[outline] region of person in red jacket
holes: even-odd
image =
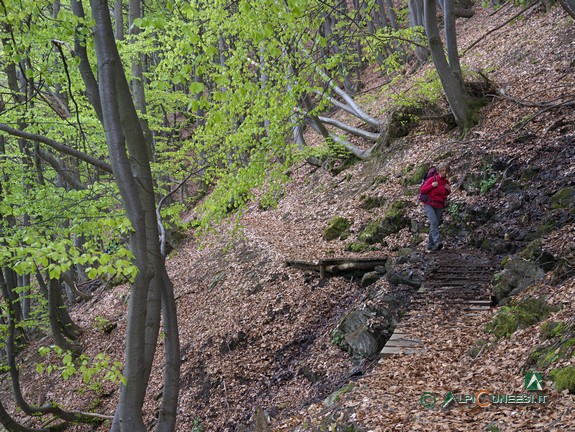
[[[431,251],[440,250],[444,247],[439,230],[439,226],[441,223],[444,209],[446,205],[447,198],[451,191],[451,187],[447,178],[448,170],[448,165],[444,162],[440,162],[437,167],[438,174],[432,176],[426,180],[420,189],[420,193],[427,196],[428,200],[423,203],[423,207],[430,223],[428,242],[427,248]]]

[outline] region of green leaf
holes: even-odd
[[[94,279],[96,278],[98,274],[98,270],[95,268],[90,267],[90,268],[85,269],[87,270],[87,274],[89,279]]]
[[[190,86],[190,92],[193,94],[197,94],[202,93],[205,89],[205,87],[203,83],[199,82],[192,82]]]

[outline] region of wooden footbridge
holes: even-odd
[[[478,251],[460,250],[444,250],[427,255],[431,261],[425,276],[424,282],[412,300],[411,308],[408,313],[397,326],[381,352],[381,358],[396,355],[405,355],[421,353],[425,348],[424,342],[414,335],[412,329],[418,327],[418,321],[424,316],[429,316],[430,306],[441,309],[456,309],[460,320],[473,317],[482,311],[490,309],[492,305],[492,288],[491,283],[495,266],[492,258]]]

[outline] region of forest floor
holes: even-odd
[[[498,340],[483,331],[499,306],[467,319],[458,310],[432,305],[418,320],[417,336],[426,342],[424,353],[363,361],[360,374],[353,372],[354,360],[331,340],[333,330],[350,309],[367,301],[369,289],[353,279],[335,276],[320,280],[318,273],[286,267],[285,261],[348,256],[396,256],[409,247],[431,260],[424,252],[425,242],[417,244],[409,227],[389,236],[369,252],[354,254],[344,249],[349,240],[324,241],[321,234],[330,218],[337,215],[352,219],[351,236],[355,237],[366,224],[384,213],[384,208],[362,209],[364,196],[381,197],[387,204],[399,199],[409,200],[407,215],[417,226],[426,224],[413,187],[406,180],[420,164],[445,159],[451,164],[454,210],[446,219],[457,217],[457,208],[495,208],[495,216],[472,231],[446,236],[446,250],[473,250],[477,235],[509,241],[513,250],[492,250],[497,262],[528,244],[523,239],[550,212],[549,197],[564,187],[575,185],[575,109],[545,105],[575,100],[575,25],[563,10],[557,6],[547,13],[535,8],[486,37],[461,58],[465,68],[484,72],[500,91],[481,111],[481,121],[463,138],[440,122],[423,121],[408,136],[398,139],[375,160],[356,164],[336,175],[304,163],[294,168],[277,208],[264,210],[254,201],[241,216],[241,230],[231,235],[232,222],[200,243],[192,234],[168,259],[169,271],[175,285],[183,360],[178,432],[253,430],[260,408],[275,431],[345,430],[396,431],[480,431],[575,430],[574,395],[553,390],[546,374],[546,404],[460,405],[448,410],[422,408],[420,397],[424,392],[474,394],[483,389],[495,394],[523,393],[525,366],[530,353],[541,343],[540,323]],[[86,353],[103,352],[119,362],[123,359],[127,287],[96,291],[94,299],[75,306],[71,313],[93,345],[86,346]],[[111,416],[118,396],[117,386],[105,382],[99,389],[89,389],[74,380],[64,384],[56,376],[40,381],[31,374],[23,374],[24,389],[38,404],[50,399],[77,409],[94,409]],[[491,180],[486,174],[499,159],[520,168],[520,173],[535,167],[538,177],[521,182],[524,205],[515,213],[508,208],[513,197],[505,193],[501,177],[482,193],[471,193],[462,186],[471,176]],[[535,295],[560,308],[545,321],[572,322],[574,314],[575,275],[550,273],[520,296]],[[519,12],[520,8],[508,3],[499,10],[478,8],[474,18],[458,21],[458,41],[461,51]],[[572,266],[575,253],[575,222],[572,218],[541,238],[545,250]],[[383,116],[390,101],[381,90],[382,78],[376,73],[367,71],[365,92],[358,99],[372,115]],[[153,373],[145,406],[147,423],[152,427],[161,391],[160,373]],[[430,65],[401,80],[393,91],[406,89],[429,69]],[[467,351],[483,338],[488,343],[480,355],[472,359]],[[385,293],[400,289],[382,278],[374,284]],[[19,361],[29,366],[40,359],[28,350]],[[101,331],[105,321],[118,325],[110,334]],[[326,397],[344,387],[336,402],[326,403]],[[159,369],[164,365],[160,345],[156,362]],[[573,365],[571,357],[559,362],[559,366]],[[82,426],[76,430],[107,430]]]

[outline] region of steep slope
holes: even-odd
[[[229,431],[253,429],[261,407],[275,430],[482,430],[490,424],[500,430],[575,430],[572,418],[573,395],[548,389],[549,404],[528,406],[455,407],[447,411],[423,408],[419,402],[423,392],[470,394],[483,389],[507,394],[521,391],[531,352],[546,341],[540,338],[542,323],[499,340],[482,330],[496,311],[482,312],[471,320],[431,305],[418,323],[417,335],[425,342],[426,352],[416,356],[366,360],[353,358],[338,346],[333,331],[350,310],[393,295],[401,304],[393,317],[401,316],[415,290],[405,281],[383,278],[365,286],[355,277],[334,275],[320,281],[318,272],[285,267],[285,261],[348,256],[409,257],[406,269],[419,278],[432,258],[424,253],[424,216],[416,202],[416,172],[425,163],[442,159],[451,163],[454,191],[444,228],[447,250],[482,249],[500,261],[523,251],[534,240],[539,240],[539,249],[558,262],[541,281],[519,296],[545,296],[549,303],[561,307],[544,321],[572,323],[574,290],[575,224],[569,187],[574,187],[575,161],[575,24],[559,7],[546,14],[536,9],[483,39],[462,58],[467,68],[484,71],[501,91],[482,111],[480,123],[463,138],[440,122],[423,121],[408,136],[396,141],[375,160],[353,166],[336,175],[305,164],[295,167],[277,208],[262,210],[255,201],[241,217],[242,230],[232,235],[232,224],[204,240],[202,248],[192,235],[168,260],[176,290],[182,345],[182,387],[177,431]],[[78,306],[72,313],[87,333],[100,333],[98,345],[85,347],[88,353],[106,352],[114,359],[122,359],[126,287],[98,292],[94,300]],[[101,411],[112,415],[117,387],[108,383],[94,394],[74,380],[64,384],[57,378],[41,384],[28,375],[25,390],[30,394],[46,394],[70,407],[102,406]],[[509,3],[500,10],[478,9],[474,18],[458,21],[459,44],[462,50],[521,10]],[[387,215],[395,202],[403,202],[402,217],[409,221],[362,252],[348,252],[349,246],[371,222]],[[363,96],[373,115],[382,115],[390,102],[387,93],[378,93],[379,75],[366,72],[369,92]],[[321,233],[333,216],[344,216],[352,223],[346,238],[325,242]],[[153,426],[161,387],[159,377],[153,375],[146,407],[148,425]],[[546,367],[538,366],[549,383],[549,370],[572,364],[572,357],[564,356]],[[412,79],[423,76],[429,65],[388,90],[397,92],[412,85]],[[482,338],[487,341],[479,356],[470,357],[467,352]],[[100,327],[106,320],[118,326],[108,334],[102,334]],[[344,387],[337,402],[324,403],[326,397]],[[551,199],[567,189],[565,203]],[[28,362],[38,361],[32,353],[24,358]],[[570,100],[571,106],[552,106]],[[379,203],[377,208],[366,205],[367,201]],[[161,349],[156,364],[162,366]]]
[[[423,124],[411,135],[395,143],[378,160],[353,167],[336,176],[308,166],[295,167],[278,209],[263,211],[254,203],[242,218],[243,232],[237,241],[223,235],[200,252],[192,242],[173,259],[175,281],[184,293],[179,304],[182,322],[187,323],[182,339],[187,352],[181,402],[189,425],[195,418],[209,430],[240,430],[242,424],[250,425],[257,406],[266,409],[273,425],[286,430],[302,430],[355,423],[358,429],[383,430],[427,430],[428,421],[439,424],[438,430],[470,430],[469,422],[476,421],[479,428],[494,420],[519,426],[524,423],[552,425],[559,418],[563,425],[573,396],[557,394],[552,405],[521,410],[512,405],[493,411],[425,412],[418,403],[423,390],[473,391],[489,386],[492,391],[512,391],[521,388],[526,354],[537,344],[538,332],[532,328],[517,335],[518,340],[502,341],[476,362],[465,354],[481,334],[483,324],[491,319],[492,312],[485,312],[471,322],[457,323],[436,317],[421,321],[421,336],[433,342],[423,357],[388,359],[373,369],[334,407],[325,408],[322,402],[305,408],[351,380],[353,360],[331,342],[333,328],[355,304],[370,300],[370,289],[338,276],[320,282],[316,274],[284,267],[284,260],[351,255],[344,249],[372,219],[382,215],[393,201],[408,199],[407,216],[418,226],[426,221],[415,203],[414,189],[407,181],[422,162],[444,157],[451,163],[456,191],[451,199],[455,206],[448,218],[451,247],[483,247],[503,256],[519,251],[528,244],[529,232],[544,225],[551,195],[572,183],[573,164],[574,117],[571,107],[552,109],[516,101],[562,101],[573,97],[573,68],[575,29],[562,10],[557,9],[548,14],[536,11],[484,39],[464,57],[467,66],[485,71],[512,100],[502,96],[483,109],[481,123],[462,141],[450,131],[439,133],[436,125]],[[519,11],[508,5],[503,11],[480,10],[475,18],[459,23],[460,44],[463,48]],[[415,234],[406,227],[362,255],[397,255],[401,248],[413,246]],[[325,242],[321,231],[335,214],[352,220],[349,239]],[[573,282],[569,279],[559,290],[551,299],[561,303],[572,294]],[[386,204],[370,211],[361,208],[366,196],[383,198]],[[398,289],[383,279],[375,284],[385,293]],[[553,320],[569,316],[570,309],[563,309]],[[231,247],[224,253],[221,248],[222,240]],[[572,216],[563,228],[570,232]],[[520,128],[529,115],[536,117]]]

